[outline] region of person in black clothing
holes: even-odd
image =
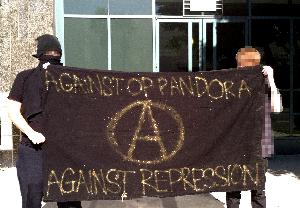
[[[22,135],[18,151],[18,157],[16,166],[22,199],[22,208],[41,208],[41,204],[43,195],[43,174],[42,170],[43,154],[43,145],[46,139],[42,134],[43,130],[42,122],[43,118],[43,103],[42,78],[43,64],[50,64],[61,65],[60,61],[62,53],[61,46],[57,38],[52,35],[46,34],[37,38],[37,53],[33,56],[39,60],[39,65],[35,68],[23,71],[18,73],[8,97],[8,112],[11,119],[14,123],[21,131]],[[71,202],[58,202],[57,205],[60,208],[81,208],[81,201],[73,201]]]

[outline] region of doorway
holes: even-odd
[[[158,19],[156,23],[156,60],[155,71],[164,72],[186,72],[218,70],[219,69],[232,68],[236,66],[235,55],[238,49],[245,46],[248,42],[248,28],[247,21],[244,19],[233,20],[215,19]]]

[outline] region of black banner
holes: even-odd
[[[105,199],[129,199],[144,196],[157,196],[161,197],[201,193],[215,191],[227,191],[257,189],[265,182],[264,168],[261,156],[261,140],[264,117],[264,79],[260,69],[256,68],[245,70],[234,69],[218,71],[190,73],[130,73],[110,71],[89,70],[50,65],[44,72],[45,108],[45,126],[44,195],[44,201],[90,200]]]

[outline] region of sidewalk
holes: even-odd
[[[199,195],[195,195],[175,197],[163,198],[155,198],[149,197],[141,198],[133,200],[119,201],[106,200],[100,201],[86,201],[82,202],[82,207],[85,208],[222,208],[224,207],[223,203],[219,201],[209,194],[203,194]],[[57,208],[56,203],[48,203],[42,208]]]
[[[288,155],[286,156],[277,156],[270,160],[269,161],[269,169],[266,175],[267,179],[266,185],[267,207],[270,208],[300,208],[300,155]],[[205,194],[190,196],[184,196],[168,198],[153,198],[147,197],[134,200],[120,201],[86,201],[82,202],[83,208],[220,208],[225,207],[225,192],[215,192],[211,194]],[[21,208],[21,201],[15,167],[3,170],[0,170],[0,207],[4,207]],[[240,208],[251,208],[250,201],[250,191],[246,192],[242,192],[242,198]],[[56,203],[46,203],[42,208],[56,208]]]

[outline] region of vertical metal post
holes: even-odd
[[[293,29],[294,22],[292,18],[291,17],[289,22],[290,24],[290,60],[289,58],[290,66],[290,73],[289,77],[290,81],[290,87],[289,85],[290,91],[290,103],[289,120],[289,133],[292,134],[294,125],[294,108],[293,104],[294,96],[294,91],[293,76],[294,54],[294,27]]]
[[[192,27],[192,23],[190,20],[188,23],[188,71],[191,72],[192,72],[193,60],[192,61],[193,51],[193,40]]]
[[[111,63],[111,25],[110,10],[109,0],[107,0],[108,2],[107,1],[108,5],[108,10],[107,23],[107,27],[108,43],[108,58],[107,56],[108,60],[108,70],[112,70]]]
[[[199,47],[199,71],[203,71],[203,67],[202,69],[203,65],[202,63],[203,61],[203,41],[202,43],[203,39],[203,20],[202,18],[199,22],[198,26],[199,28],[199,45],[198,43]]]
[[[55,35],[59,40],[61,44],[62,49],[62,53],[61,62],[65,64],[65,58],[64,41],[64,3],[63,3],[64,1],[59,0],[55,0],[54,5],[54,16],[55,22],[54,33]]]
[[[160,24],[159,20],[156,20],[156,43],[155,50],[156,48],[155,52],[156,54],[156,58],[155,62],[156,61],[155,65],[154,72],[159,72],[160,68],[159,69],[160,63],[160,58],[159,53],[160,55],[159,44],[160,38],[159,34],[159,30]]]
[[[152,43],[153,56],[153,60],[152,64],[153,62],[152,69],[154,73],[156,70],[156,51],[155,49],[157,37],[156,36],[156,21],[155,14],[156,16],[155,4],[155,0],[152,0],[152,32],[153,30],[152,34],[152,38],[153,44]]]
[[[246,19],[248,26],[247,25],[248,30],[248,40],[247,45],[252,45],[252,7],[251,0],[247,0],[248,8],[248,12],[247,21]]]
[[[207,34],[206,30],[207,22],[203,20],[202,27],[203,32],[202,41],[202,58],[203,62],[201,63],[203,63],[202,67],[203,71],[206,71],[206,55],[207,39],[206,34]]]
[[[216,70],[217,68],[217,23],[215,19],[213,22],[213,70]]]
[[[249,45],[247,46],[251,45],[249,39],[249,28],[250,30],[249,26],[249,22],[247,17],[245,21],[244,20],[245,26],[245,45]]]

